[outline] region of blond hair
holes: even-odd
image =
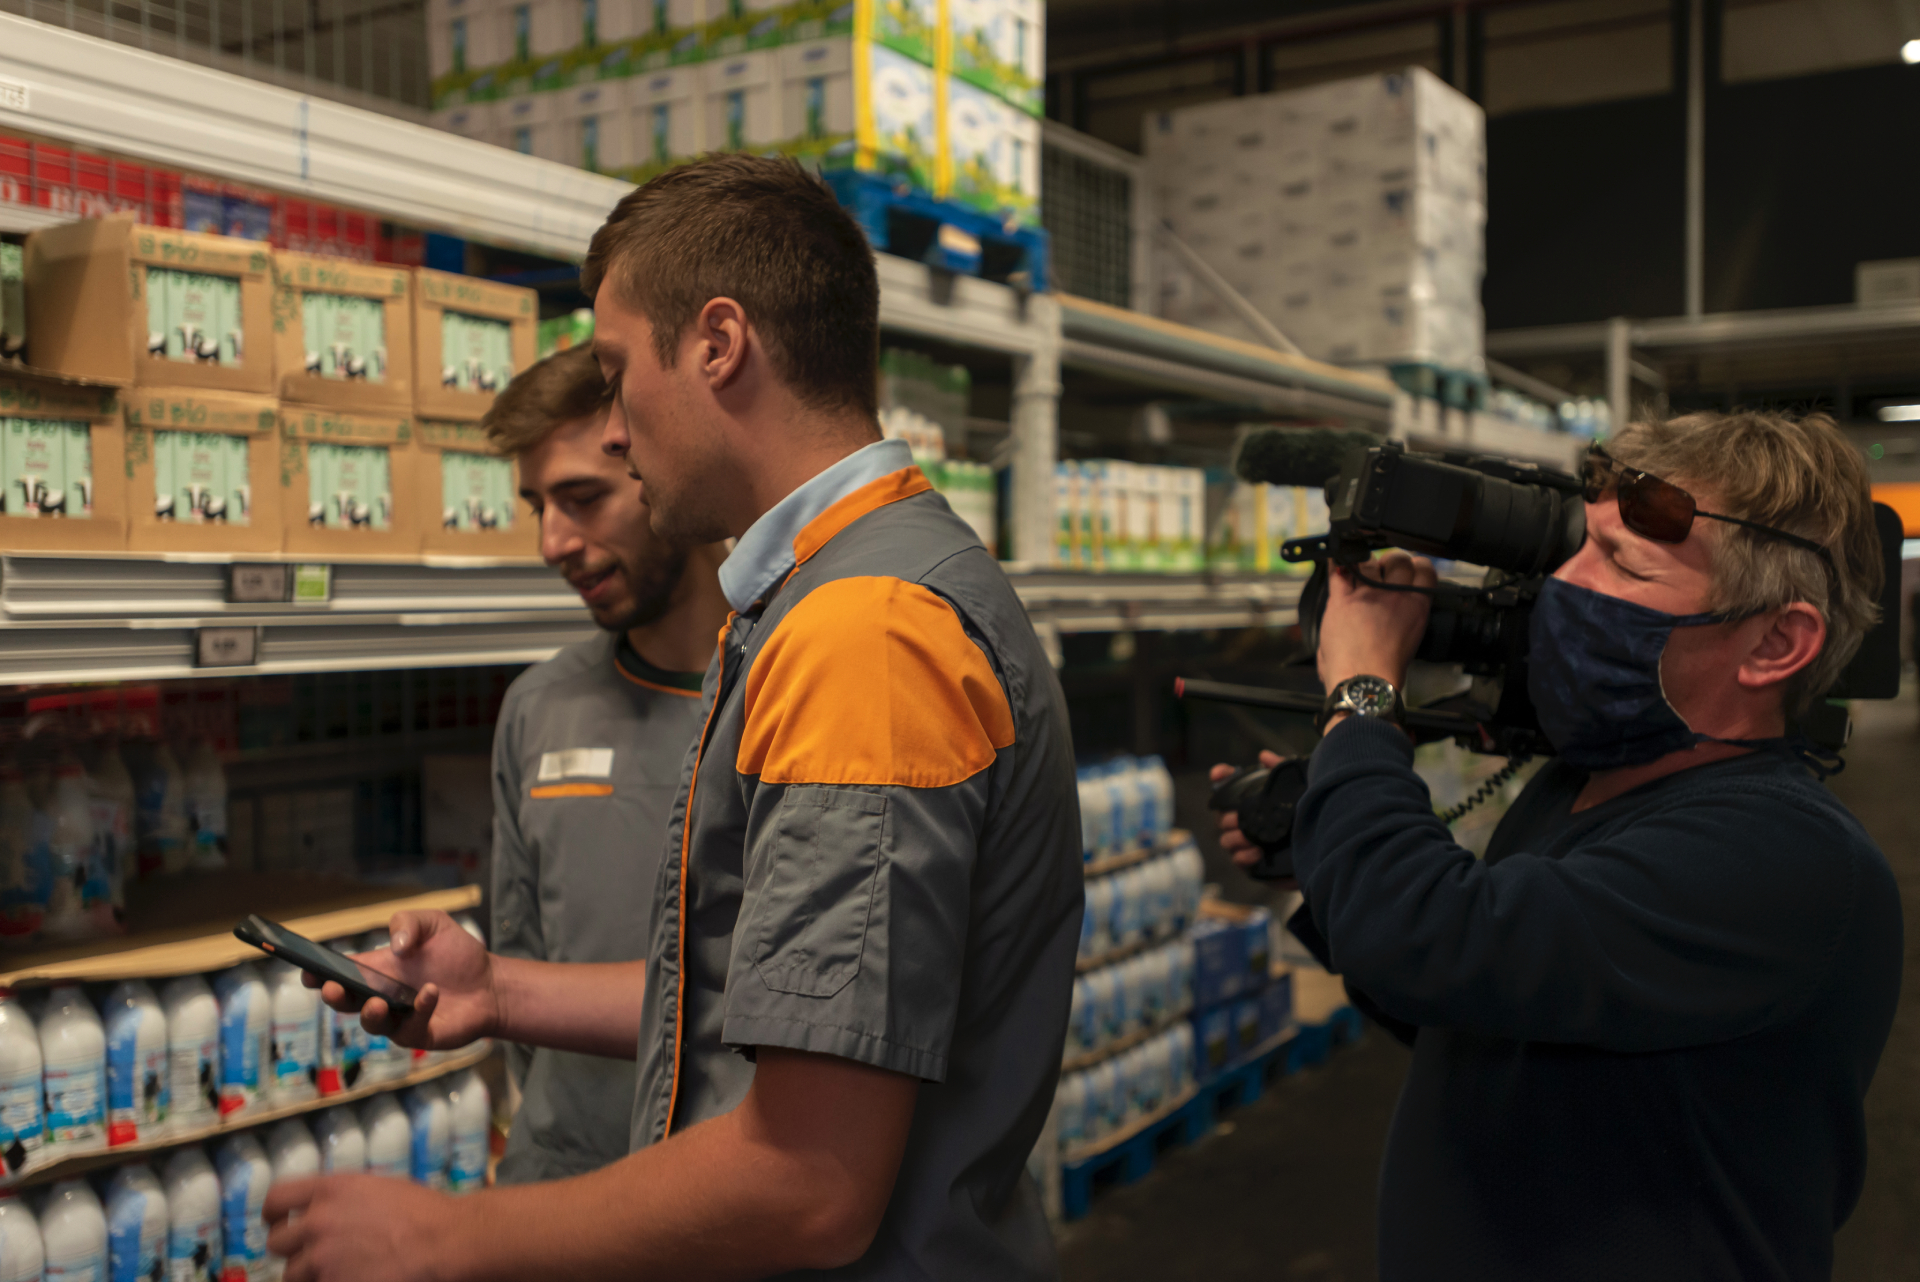
[[[606,412],[612,396],[590,347],[576,347],[557,352],[523,371],[497,396],[481,422],[492,444],[505,454],[516,457],[540,445],[561,426]]]
[[[1697,413],[1665,420],[1632,423],[1605,444],[1617,461],[1697,492],[1701,508],[1761,524],[1809,539],[1829,552],[1833,573],[1816,553],[1741,527],[1709,521],[1712,556],[1712,610],[1744,616],[1802,601],[1816,607],[1827,623],[1827,639],[1820,655],[1787,683],[1788,707],[1800,708],[1832,687],[1877,619],[1884,570],[1864,460],[1829,416],[1740,411]]]

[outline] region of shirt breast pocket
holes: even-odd
[[[752,959],[764,983],[775,992],[826,999],[842,991],[859,972],[884,853],[888,800],[883,794],[840,787],[789,786],[776,813],[771,861],[752,908]]]

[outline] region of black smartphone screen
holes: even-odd
[[[377,996],[399,1011],[412,1010],[416,997],[416,991],[390,976],[368,967],[255,914],[251,914],[234,929],[235,936],[275,957],[323,979],[337,982],[362,1000]]]

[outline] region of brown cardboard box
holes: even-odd
[[[481,556],[538,558],[539,554],[539,522],[519,495],[518,461],[505,459],[490,444],[483,428],[476,424],[422,421],[416,424],[416,443],[422,455],[417,472],[420,486],[418,509],[425,513],[422,548],[424,552]],[[504,496],[494,490],[494,517],[511,523],[507,528],[463,529],[450,525],[447,518],[460,499],[471,488],[459,477],[450,489],[446,470],[448,463],[465,459],[482,459],[507,465]]]
[[[281,408],[280,491],[285,553],[327,556],[418,556],[423,522],[427,515],[418,506],[420,453],[414,443],[411,421],[395,416],[356,415],[316,408],[285,406]],[[340,489],[340,476],[328,474],[342,461],[338,450],[351,450],[358,486],[351,490]],[[366,470],[385,466],[384,489]],[[343,517],[343,507],[351,502],[355,511]],[[386,528],[372,524],[385,514]],[[366,525],[339,523],[365,519]]]
[[[401,267],[386,267],[281,251],[273,253],[275,349],[279,395],[289,402],[377,414],[410,414],[413,403],[413,364],[411,271]],[[326,361],[334,354],[319,349],[324,339],[305,333],[305,301],[310,292],[372,299],[380,303],[384,322],[384,345],[375,351],[352,353],[348,356],[384,368],[384,378],[329,377],[310,368]]]
[[[123,438],[117,390],[18,372],[0,372],[0,481],[5,498],[0,517],[0,551],[117,551],[125,548],[127,536]],[[62,498],[70,512],[78,507],[86,516],[25,515],[26,496],[23,481],[40,489],[20,465],[28,450],[43,454],[47,447],[43,424],[60,423],[87,429],[86,473],[66,465],[82,461],[70,456],[60,464]]]
[[[443,328],[448,313],[510,324],[511,376],[522,372],[536,361],[538,307],[535,291],[418,267],[414,271],[415,413],[419,418],[449,421],[478,422],[492,405],[496,391],[463,390],[445,385],[446,364],[443,359]]]
[[[265,394],[274,392],[274,368],[270,252],[265,243],[137,225],[128,215],[62,225],[30,234],[25,251],[28,313],[35,365],[61,373],[113,382]],[[239,316],[207,317],[208,331],[195,333],[195,342],[240,354],[236,365],[148,354],[156,336],[171,350],[187,340],[177,327],[155,332],[149,303],[164,307],[170,281],[186,281],[163,271],[232,278],[238,283]]]
[[[279,417],[277,401],[269,397],[182,389],[136,388],[123,394],[126,426],[126,475],[128,482],[127,548],[136,551],[191,551],[279,553],[284,539],[279,472]],[[177,467],[179,437],[204,434],[245,439],[247,464],[244,482],[228,475],[224,492],[213,495],[200,506],[212,509],[216,500],[227,503],[225,516],[216,519],[180,500],[188,482],[175,471],[164,496],[157,492],[164,473]]]

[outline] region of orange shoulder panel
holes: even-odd
[[[932,483],[915,464],[880,477],[846,495],[823,511],[797,533],[793,545],[797,565],[804,564],[836,535],[861,517],[888,505],[933,488]]]
[[[744,726],[736,768],[765,782],[943,787],[968,779],[992,763],[998,750],[1014,743],[1013,718],[998,677],[949,604],[927,588],[889,577],[856,577],[829,582],[812,591],[783,619],[753,664],[744,693]]]

